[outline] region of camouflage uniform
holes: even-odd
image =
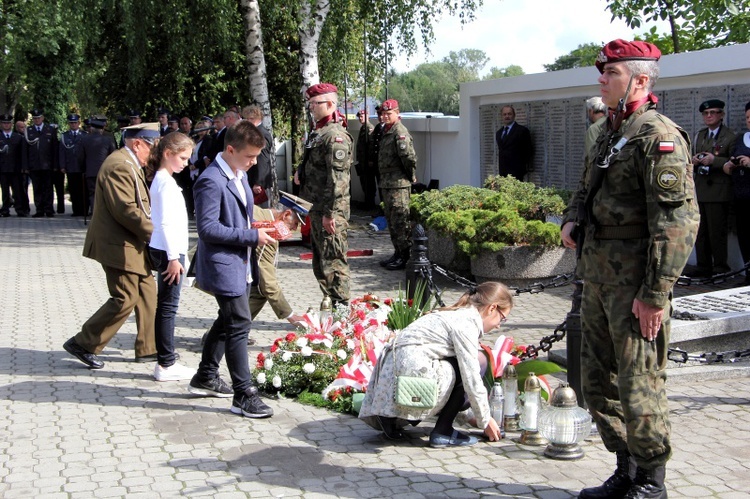
[[[698,211],[695,198],[689,139],[686,133],[666,117],[655,113],[644,122],[639,131],[612,160],[589,211],[590,218],[577,270],[584,283],[581,310],[583,336],[582,340],[581,365],[584,396],[607,449],[613,452],[629,452],[640,467],[650,469],[664,465],[671,454],[667,401],[665,386],[672,289],[692,250],[698,227]],[[665,308],[661,329],[655,341],[649,343],[641,334],[639,322],[631,312],[634,298],[650,305]],[[566,213],[564,222],[573,221],[590,181],[588,173],[595,168],[596,152],[607,147],[606,133],[601,133],[589,155],[582,181]],[[616,142],[638,116],[654,106],[646,103],[624,121],[612,144]]]
[[[311,140],[309,157],[306,167],[306,188],[307,198],[313,205],[310,211],[313,255],[313,271],[325,296],[330,296],[333,302],[347,302],[350,297],[349,277],[347,232],[350,209],[350,170],[352,162],[352,138],[341,125],[331,121],[314,132],[318,135]],[[332,235],[325,231],[322,222],[324,215],[335,219],[336,233]]]
[[[416,166],[417,158],[412,138],[405,126],[399,120],[387,130],[383,135],[379,145],[378,164],[380,176],[380,187],[382,191],[386,217],[392,242],[397,253],[401,255],[407,254],[411,245],[409,210],[411,187],[412,183],[416,181]]]

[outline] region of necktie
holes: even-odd
[[[503,132],[501,138],[503,140],[507,137],[509,129],[507,126],[503,128]]]

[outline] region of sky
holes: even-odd
[[[457,16],[441,18],[434,26],[435,40],[429,47],[431,54],[427,54],[422,50],[408,61],[403,55],[394,61],[394,68],[399,72],[409,71],[423,62],[440,60],[450,52],[465,49],[482,49],[491,60],[483,70],[487,73],[492,66],[504,68],[510,65],[520,65],[527,74],[544,72],[543,64],[550,64],[558,57],[568,53],[582,44],[593,42],[602,44],[617,38],[632,39],[635,34],[647,31],[652,25],[647,24],[636,32],[627,27],[624,21],[617,20],[610,22],[611,14],[605,10],[607,3],[603,0],[484,0],[484,4],[475,14],[476,19],[462,28]],[[658,25],[658,32],[669,31],[666,22]]]

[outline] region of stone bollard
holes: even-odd
[[[428,239],[425,230],[421,224],[415,224],[412,228],[412,244],[409,259],[406,266],[406,288],[408,291],[407,295],[409,299],[413,299],[415,290],[417,285],[420,281],[425,281],[427,288],[423,296],[420,306],[424,304],[429,296],[430,284],[432,280],[431,264],[427,256],[427,243]]]

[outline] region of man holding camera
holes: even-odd
[[[733,196],[731,176],[724,173],[723,165],[728,161],[735,136],[734,132],[723,124],[725,103],[717,99],[710,99],[700,104],[699,108],[706,126],[697,133],[694,140],[694,154],[692,161],[694,165],[696,194],[700,212],[700,224],[695,247],[697,256],[697,271],[691,275],[695,277],[709,277],[714,274],[728,272],[727,255],[728,220],[730,206]]]

